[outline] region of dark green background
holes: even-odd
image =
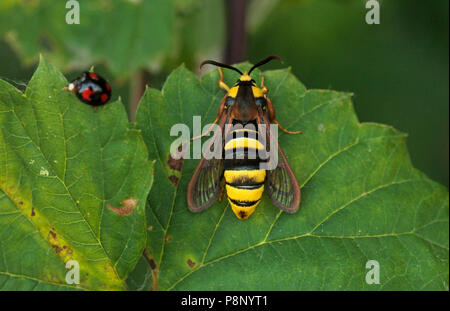
[[[398,129],[409,134],[408,144],[413,164],[433,179],[448,186],[449,174],[449,158],[448,115],[449,111],[448,0],[421,1],[401,0],[381,1],[380,25],[366,25],[365,20],[365,0],[281,0],[264,15],[256,27],[249,28],[246,58],[253,62],[272,54],[280,55],[284,60],[284,65],[270,64],[265,69],[291,66],[294,73],[308,88],[320,88],[354,92],[353,101],[360,121],[372,121],[392,125]],[[224,35],[224,18],[219,19],[210,17],[225,15],[222,0],[209,0],[207,6],[200,6],[202,10],[193,10],[183,16],[178,12],[174,16],[188,20],[182,33],[190,39],[176,45],[180,50],[179,56],[166,62],[161,71],[152,73],[152,86],[159,87],[168,73],[184,61],[190,69],[195,69],[200,57],[217,57],[205,53],[206,45],[204,38],[223,49]],[[36,65],[23,66],[19,56],[4,40],[0,40],[0,77],[14,83],[20,89],[24,89]],[[95,64],[96,70],[113,80],[115,97],[120,95],[127,103],[130,83],[113,76],[103,64]],[[249,17],[252,21],[261,13],[257,7],[271,1],[254,0],[250,7]],[[202,1],[176,1],[179,6],[188,6],[190,2]],[[76,77],[78,71],[65,73],[68,78]],[[197,25],[197,31],[190,32],[189,25]],[[201,51],[197,51],[192,46],[201,46]],[[87,69],[93,64],[86,64]],[[280,105],[289,103],[274,103]]]
[[[296,76],[310,88],[326,88],[353,92],[355,109],[361,121],[371,121],[389,124],[408,134],[408,145],[414,165],[425,172],[432,178],[448,186],[449,171],[448,162],[449,157],[448,116],[449,112],[448,1],[381,1],[380,25],[366,25],[365,20],[365,12],[364,1],[321,1],[282,1],[276,10],[271,13],[266,22],[250,39],[250,59],[258,59],[268,54],[282,55],[286,64],[290,65]]]

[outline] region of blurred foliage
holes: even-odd
[[[84,69],[94,63],[104,63],[115,77],[129,77],[136,69],[144,68],[154,73],[161,72],[165,64],[167,71],[183,59],[192,65],[200,55],[220,54],[221,44],[224,38],[224,30],[223,3],[219,1],[195,0],[152,0],[148,1],[138,0],[119,0],[114,2],[103,0],[92,1],[80,0],[80,25],[70,25],[65,22],[65,16],[69,10],[65,8],[65,0],[56,5],[50,0],[32,1],[15,1],[0,7],[0,35],[4,35],[27,65],[36,62],[40,52],[50,58],[66,71]],[[213,25],[205,28],[204,25]]]
[[[369,25],[365,24],[365,0],[251,0],[248,10],[248,22],[249,38],[247,59],[254,62],[270,54],[279,54],[300,79],[310,88],[330,88],[354,93],[355,108],[361,121],[373,121],[391,124],[403,132],[409,133],[408,144],[415,166],[426,172],[430,177],[448,186],[448,160],[449,156],[448,131],[448,1],[440,0],[431,2],[398,0],[394,1],[381,1],[381,25]],[[129,86],[128,79],[141,68],[151,72],[149,84],[153,87],[160,88],[168,74],[182,62],[191,70],[197,70],[198,63],[205,58],[221,59],[226,39],[224,0],[90,0],[79,0],[81,8],[81,25],[69,25],[65,24],[65,1],[37,0],[1,0],[0,5],[0,37],[7,41],[0,41],[0,75],[22,89],[30,77],[41,52],[61,69],[70,80],[92,65],[112,82],[114,99],[120,94],[124,103],[128,102]],[[278,64],[267,68],[280,68]]]
[[[173,1],[162,0],[142,1],[126,1],[122,0],[113,2],[104,0],[90,1],[88,5],[86,0],[79,0],[80,6],[80,25],[72,25],[65,22],[66,15],[69,10],[65,7],[66,1],[59,1],[57,6],[54,1],[47,0],[39,1],[18,1],[0,11],[0,18],[2,22],[0,33],[7,33],[8,40],[26,61],[35,62],[40,52],[44,53],[60,66],[66,69],[74,69],[85,68],[87,64],[98,62],[105,62],[115,76],[128,74],[138,68],[156,66],[161,62],[163,58],[173,50],[174,42],[174,18]]]
[[[277,54],[283,57],[285,64],[292,66],[293,72],[310,88],[327,88],[353,92],[356,111],[361,121],[372,121],[390,124],[409,135],[407,142],[414,165],[425,172],[432,178],[448,186],[449,170],[448,164],[449,156],[448,116],[449,112],[448,13],[448,1],[380,1],[380,25],[369,25],[365,23],[365,1],[355,0],[306,0],[302,1],[282,0],[272,11],[261,25],[250,36],[248,59],[255,61],[271,54]]]
[[[23,84],[28,80],[41,53],[62,69],[69,79],[75,78],[80,72],[94,65],[113,85],[113,98],[120,94],[125,103],[128,102],[130,84],[126,83],[140,70],[145,69],[151,73],[149,84],[155,87],[161,86],[169,72],[181,62],[185,62],[189,68],[194,68],[201,58],[208,55],[219,59],[225,37],[224,3],[220,1],[196,0],[120,0],[114,1],[98,0],[94,1],[80,0],[80,25],[70,25],[65,22],[66,14],[69,10],[65,8],[66,1],[59,1],[57,6],[52,0],[29,1],[21,0],[2,2],[0,9],[0,35],[5,41],[0,43],[0,57],[11,61],[0,62],[0,75],[15,84]],[[18,57],[26,70],[17,70],[19,64]]]

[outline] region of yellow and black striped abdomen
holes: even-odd
[[[257,151],[262,152],[266,149],[262,142],[258,140],[256,131],[245,129],[239,129],[231,132],[227,137],[224,149],[225,158],[224,159],[224,176],[226,183],[227,196],[233,211],[239,219],[246,219],[253,213],[261,198],[264,190],[264,185],[266,174],[265,170],[260,169],[259,165],[261,161]]]

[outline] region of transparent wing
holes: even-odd
[[[278,163],[275,169],[267,171],[265,188],[269,197],[275,205],[284,211],[290,213],[295,213],[299,208],[301,196],[300,188],[294,174],[280,145],[276,141],[276,146],[270,146],[270,148],[278,148]],[[264,124],[271,125],[264,113],[260,110],[260,117],[264,120]],[[270,142],[270,126],[266,126],[266,138],[267,142]]]
[[[223,172],[222,159],[214,159],[207,160],[202,158],[188,186],[188,207],[193,212],[199,212],[207,208],[212,205],[220,193],[221,187],[221,180]]]
[[[281,209],[289,213],[294,213],[298,210],[300,202],[300,189],[297,180],[279,146],[280,156],[278,166],[273,170],[267,171],[266,188],[268,195],[274,204]]]
[[[223,166],[221,158],[216,158],[206,159],[203,157],[197,167],[188,185],[187,197],[188,207],[192,212],[199,212],[207,208],[212,205],[220,193],[221,187],[221,181],[223,174]],[[220,117],[219,126],[221,130],[215,133],[214,137],[211,141],[210,147],[216,139],[222,139],[222,134],[225,123],[227,119],[227,115],[225,113]],[[220,137],[216,136],[220,134]]]

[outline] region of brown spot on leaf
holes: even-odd
[[[57,245],[51,244],[53,245],[51,245],[57,254],[60,254],[63,249],[64,248],[62,248]]]
[[[71,248],[65,245],[64,244],[63,249],[66,250],[67,254],[71,255],[73,252]]]
[[[179,181],[179,178],[173,175],[172,175],[168,177],[170,178],[169,179],[171,183],[175,186],[177,186]]]
[[[19,205],[23,205],[23,201],[19,201],[18,203]]]
[[[190,268],[193,268],[195,266],[195,262],[193,262],[190,258],[189,260],[188,258],[187,263]]]
[[[133,211],[133,208],[138,204],[138,200],[137,199],[129,198],[122,201],[122,206],[118,207],[114,207],[109,204],[107,204],[108,209],[112,210],[113,211],[119,215],[124,216],[130,215]]]
[[[49,232],[49,236],[50,234],[53,239],[57,239],[57,235],[54,231],[50,230]]]
[[[172,239],[173,238],[169,235],[165,237],[165,242],[170,242]]]
[[[158,267],[157,266],[156,262],[152,259],[150,258],[148,261],[149,264],[151,269],[154,270]]]
[[[153,230],[153,226],[149,226],[147,229],[148,231],[152,231]]]
[[[177,171],[181,172],[183,164],[183,158],[178,159],[174,159],[171,155],[172,154],[169,154],[169,158],[167,163],[170,168]]]
[[[51,246],[59,256],[64,257],[70,255],[72,255],[73,251],[68,245],[63,245],[64,241],[60,239],[58,239],[58,236],[54,228],[51,228],[48,234],[48,241]]]
[[[31,209],[31,217],[35,216],[35,211],[33,206]],[[20,202],[19,203],[20,205]]]

